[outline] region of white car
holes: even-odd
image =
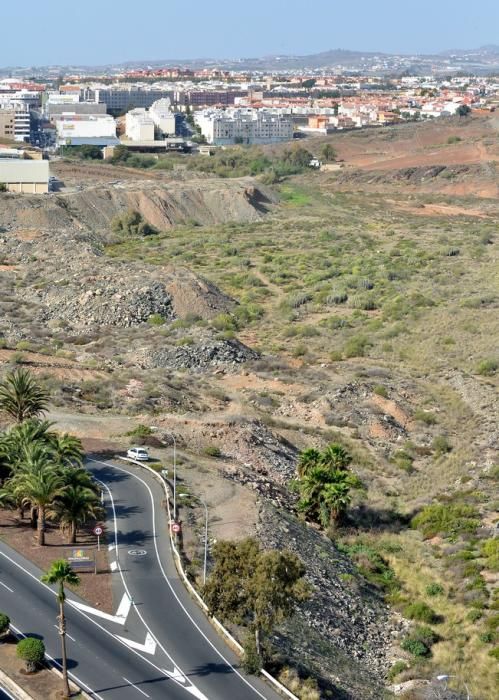
[[[139,461],[149,461],[149,456],[147,450],[141,447],[133,447],[127,450],[127,457]]]

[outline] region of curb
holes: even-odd
[[[17,700],[33,700],[32,696],[28,693],[12,679],[4,672],[0,668],[0,684]]]
[[[189,593],[193,595],[199,605],[205,613],[208,619],[223,635],[229,643],[238,653],[242,654],[244,650],[241,645],[231,634],[218,619],[208,614],[208,607],[202,598],[192,585],[185,573],[183,568],[180,553],[175,545],[170,526],[168,528],[170,543],[177,569]],[[172,522],[169,499],[170,499],[170,492],[169,487],[163,477],[158,474],[155,470],[142,462],[139,462],[127,457],[120,457],[119,459],[136,465],[145,469],[155,476],[161,483],[166,496],[166,502],[168,514],[168,523]],[[290,691],[268,672],[262,669],[259,673],[272,684],[279,692],[292,700],[299,700],[299,698]]]

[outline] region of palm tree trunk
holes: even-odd
[[[45,507],[39,504],[38,509],[38,519],[37,523],[38,543],[41,547],[45,545]]]
[[[257,654],[260,659],[262,659],[261,647],[260,628],[257,624],[255,627],[255,645]]]
[[[70,691],[68,679],[67,666],[66,636],[66,624],[64,610],[64,604],[63,600],[59,600],[59,607],[60,611],[59,618],[59,633],[61,637],[62,659],[63,692],[63,696],[66,698],[70,698]]]
[[[37,506],[31,506],[30,513],[30,525],[32,529],[36,529],[37,528],[37,524],[38,510]]]
[[[77,538],[77,529],[76,524],[77,523],[73,522],[71,524],[71,544],[76,544]]]

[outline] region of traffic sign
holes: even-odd
[[[100,526],[95,526],[93,530],[93,533],[97,536],[99,536],[103,534],[103,528]]]
[[[175,533],[179,533],[181,529],[180,523],[174,522],[171,527],[173,532]]]

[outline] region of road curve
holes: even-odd
[[[115,599],[120,600],[124,591],[133,601],[129,624],[137,637],[143,639],[148,633],[157,645],[156,654],[169,659],[169,668],[173,667],[194,686],[189,692],[214,700],[277,700],[279,696],[268,685],[257,678],[249,677],[242,672],[238,658],[218,635],[187,591],[177,572],[171,550],[164,504],[164,494],[155,477],[146,470],[133,465],[87,460],[87,467],[103,487],[108,516],[108,541],[111,549],[115,535],[117,544],[110,552],[110,559],[115,561],[113,589]]]

